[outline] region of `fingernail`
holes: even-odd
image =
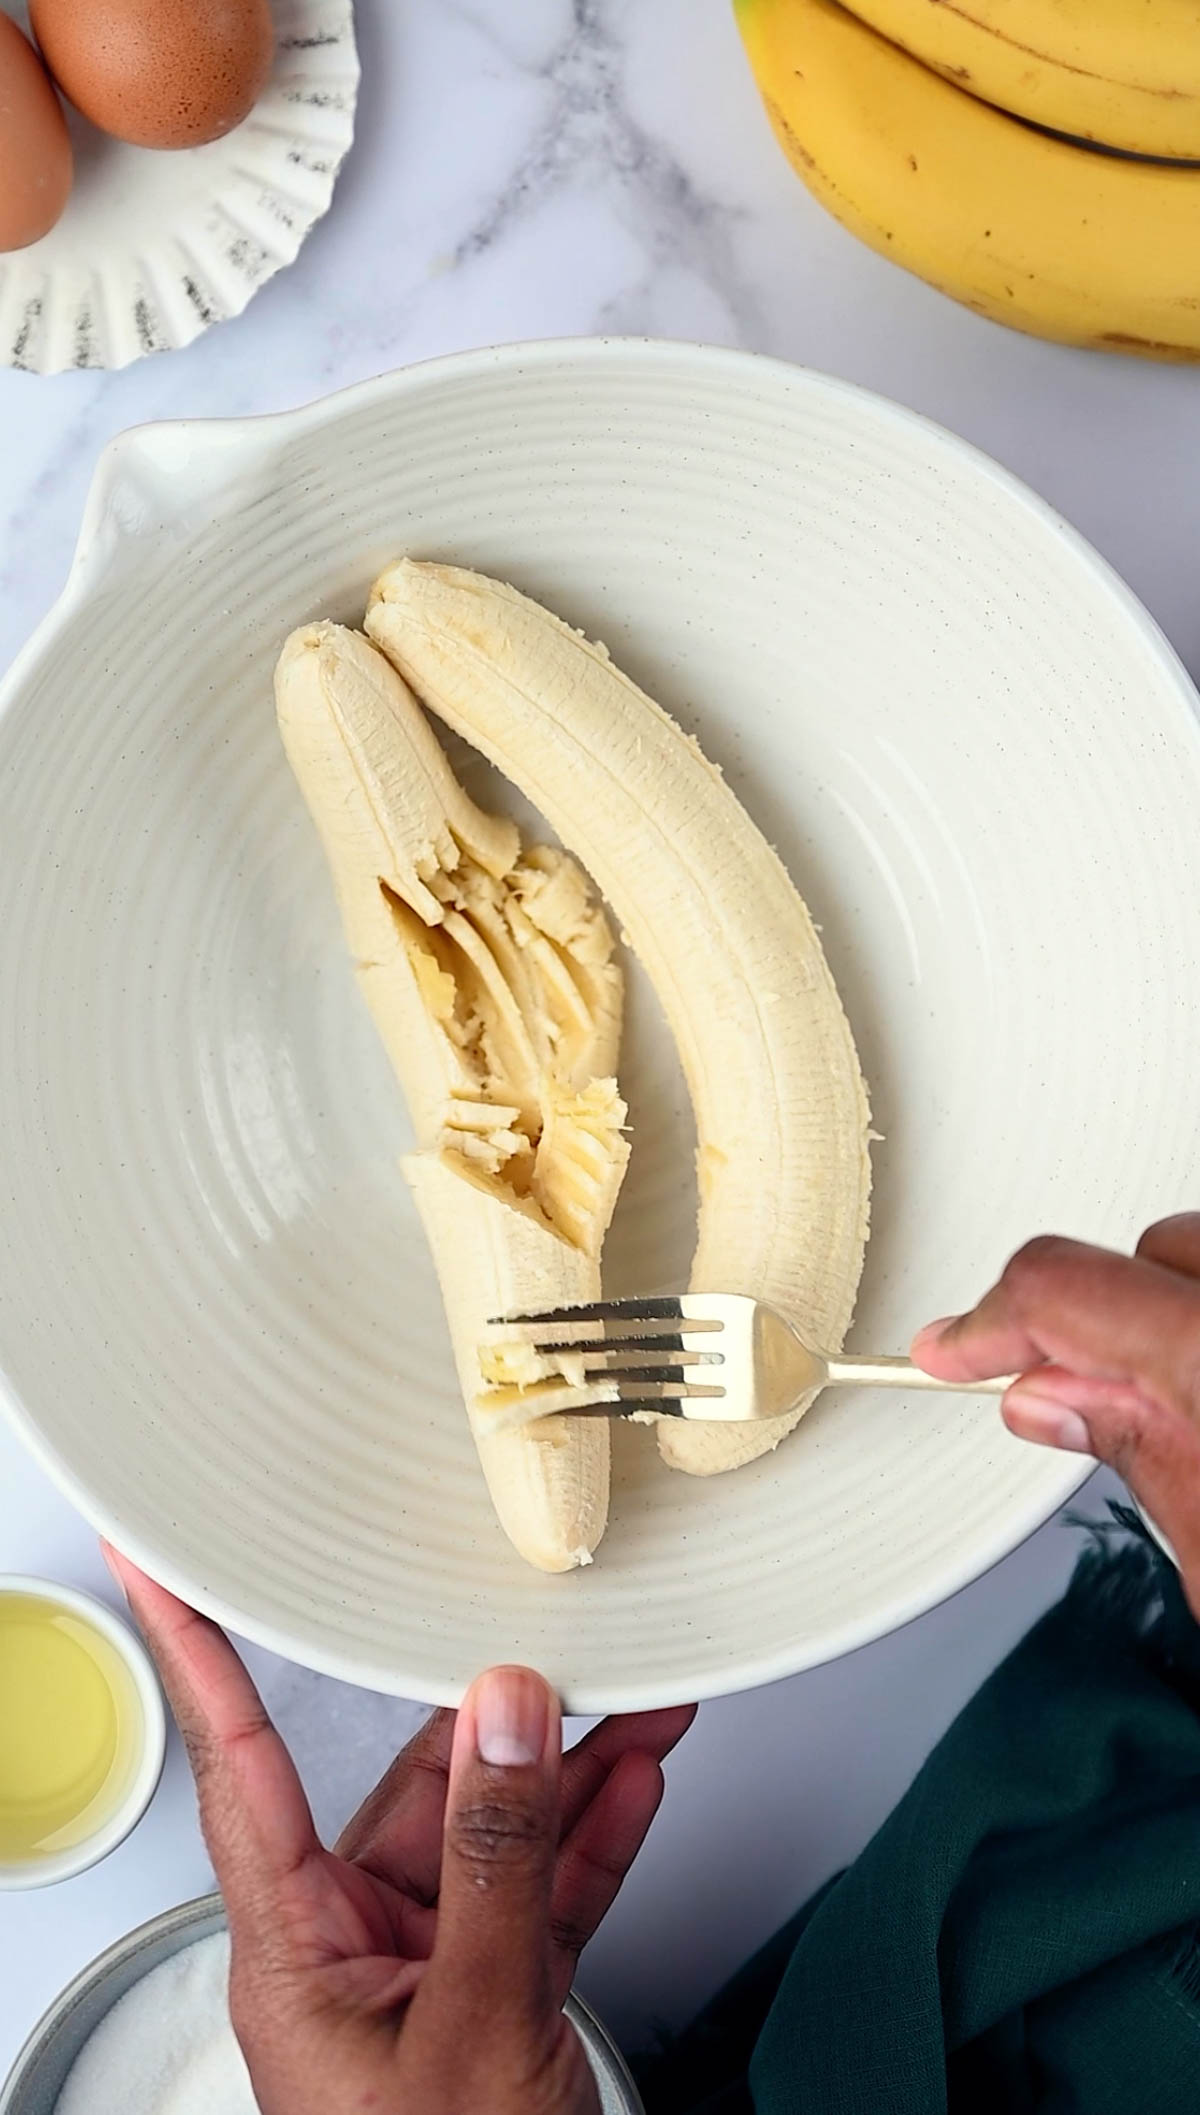
[[[474,1702],[476,1749],[485,1764],[506,1767],[528,1766],[540,1762],[545,1752],[549,1730],[550,1696],[546,1683],[536,1674],[522,1668],[501,1668],[484,1675],[475,1687]]]
[[[1005,1419],[1017,1435],[1031,1442],[1077,1453],[1091,1454],[1095,1452],[1088,1425],[1079,1413],[1048,1398],[1037,1396],[1030,1391],[1011,1392],[1005,1403]]]
[[[912,1340],[912,1349],[914,1354],[919,1347],[930,1347],[937,1343],[945,1332],[962,1318],[958,1315],[950,1315],[932,1321],[920,1329]]]
[[[99,1544],[102,1557],[111,1575],[121,1592],[125,1595],[125,1587],[116,1560],[116,1554],[112,1548],[102,1537]]]

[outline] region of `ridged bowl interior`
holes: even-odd
[[[9,1415],[87,1516],[174,1588],[242,1632],[317,1668],[410,1697],[450,1701],[485,1663],[518,1659],[542,1666],[577,1710],[632,1706],[749,1686],[847,1650],[932,1604],[1005,1552],[1071,1491],[1084,1465],[1013,1442],[986,1400],[831,1393],[773,1458],[711,1482],[665,1472],[647,1431],[622,1432],[610,1530],[592,1569],[559,1579],[525,1569],[494,1524],[456,1391],[436,1283],[396,1159],[408,1139],[405,1109],[355,991],[317,842],[274,730],[271,666],[288,628],[317,613],[356,620],[373,574],[400,551],[462,562],[508,577],[593,634],[703,742],[782,854],[821,925],[872,1089],[876,1124],[874,1229],[853,1343],[901,1349],[918,1322],[968,1302],[1021,1239],[1045,1227],[1118,1243],[1196,1194],[1200,748],[1188,682],[1143,611],[1078,539],[1001,471],[911,415],[836,382],[735,354],[621,342],[506,349],[408,371],[283,419],[144,429],[103,462],[68,594],[8,679],[0,715],[0,1360]],[[607,1272],[615,1291],[681,1282],[695,1206],[687,1097],[653,1000],[635,973],[626,1062],[635,1155]],[[477,766],[474,790],[507,797]]]

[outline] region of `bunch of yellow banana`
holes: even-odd
[[[869,245],[977,312],[1018,329],[1063,342],[1174,360],[1200,360],[1200,165],[1200,104],[1200,0],[918,0],[851,0],[852,11],[831,0],[735,0],[742,34],[776,134],[803,181],[832,214]]]

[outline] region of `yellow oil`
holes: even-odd
[[[137,1690],[123,1659],[104,1635],[87,1620],[40,1595],[0,1592],[0,1865],[30,1863],[78,1845],[104,1825],[126,1797],[144,1741],[144,1720]]]

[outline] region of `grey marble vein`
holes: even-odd
[[[645,269],[635,282],[602,304],[595,328],[635,332],[648,327],[658,273],[688,268],[710,287],[727,312],[736,342],[753,343],[763,329],[757,297],[738,267],[733,234],[738,215],[698,184],[674,155],[631,116],[624,93],[626,55],[622,29],[625,6],[604,0],[572,0],[569,27],[547,60],[531,70],[552,90],[549,113],[516,159],[507,183],[456,245],[452,262],[459,269],[502,242],[518,223],[568,187],[598,187],[614,194],[618,211],[645,253]],[[464,19],[477,20],[464,8]]]

